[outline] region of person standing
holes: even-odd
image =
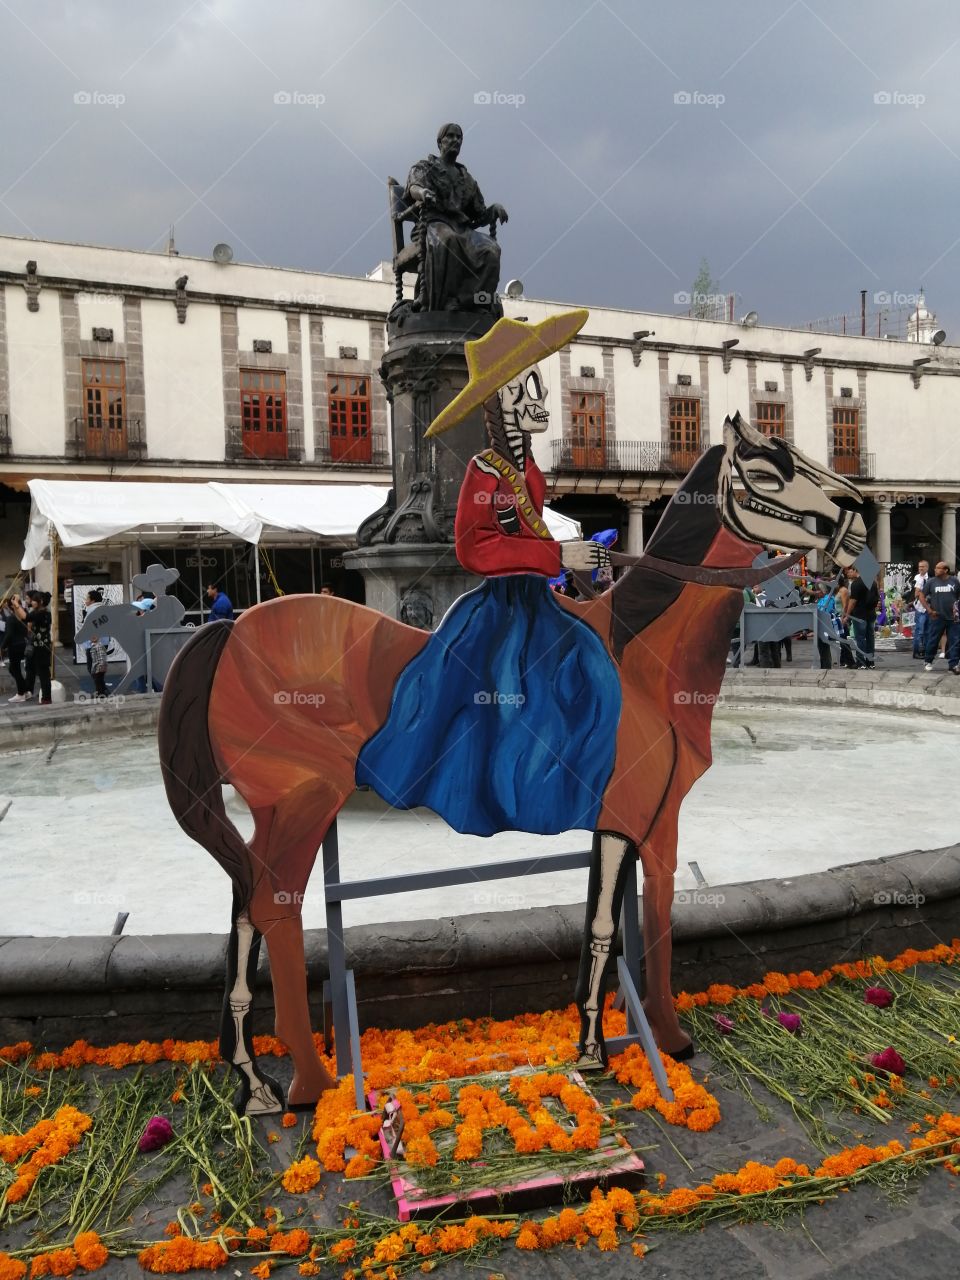
[[[851,624],[857,648],[856,664],[858,669],[873,669],[875,665],[875,621],[877,608],[879,601],[879,593],[875,582],[869,584],[865,582],[857,570],[851,566],[847,571],[850,582],[847,606],[847,618]]]
[[[209,621],[225,620],[234,621],[234,613],[232,603],[228,596],[215,584],[209,584],[206,589],[206,594],[209,602]]]
[[[927,619],[927,611],[920,602],[921,596],[925,589],[929,576],[929,563],[925,560],[921,560],[918,565],[918,570],[914,577],[914,619],[913,642],[913,659],[923,658],[925,654],[925,638]]]
[[[33,691],[38,677],[41,691],[40,705],[51,704],[52,618],[49,608],[51,593],[35,590],[27,593],[26,601],[27,607],[22,604],[15,606],[17,617],[27,626],[27,643],[25,651],[27,688],[24,700],[33,696]]]
[[[7,701],[14,703],[20,703],[28,701],[27,684],[23,671],[24,654],[27,643],[27,632],[26,625],[15,611],[15,607],[20,605],[20,596],[14,595],[8,606],[4,606],[3,615],[5,626],[1,650],[8,663],[8,669],[15,683],[17,693]]]
[[[927,615],[925,661],[925,672],[933,671],[933,661],[942,635],[946,634],[948,664],[951,672],[960,676],[960,580],[950,573],[948,564],[942,561],[936,563],[934,577],[928,578],[918,598]]]

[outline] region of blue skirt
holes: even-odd
[[[458,832],[483,835],[512,830],[551,835],[574,828],[594,828],[613,765],[621,704],[619,672],[595,631],[557,603],[542,576],[516,575],[491,578],[455,602],[421,652],[403,669],[395,687],[387,721],[359,752],[356,783],[369,786],[399,810],[427,805]]]

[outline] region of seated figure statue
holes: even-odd
[[[453,122],[442,126],[437,137],[439,155],[432,155],[414,164],[409,173],[404,194],[408,202],[419,207],[420,234],[423,238],[423,262],[419,290],[415,305],[417,310],[496,310],[496,293],[499,281],[500,247],[494,239],[477,228],[509,220],[503,205],[486,205],[477,183],[464,165],[457,161],[463,138],[462,128]]]

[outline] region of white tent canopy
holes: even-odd
[[[193,483],[33,480],[28,483],[31,494],[31,515],[21,566],[25,571],[33,568],[48,554],[53,530],[64,547],[77,547],[145,533],[176,533],[187,528],[208,528],[254,545],[266,531],[300,532],[317,536],[351,538],[361,522],[385,503],[388,487],[368,484],[313,484]],[[549,530],[557,540],[565,541],[581,537],[578,523],[547,508],[544,513]]]

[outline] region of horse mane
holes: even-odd
[[[720,468],[725,452],[723,444],[710,449],[698,460],[672,498],[659,521],[646,549],[661,558],[687,565],[701,565],[720,527],[717,500]],[[611,589],[612,605],[611,641],[615,657],[619,660],[625,646],[675,602],[685,584],[641,565],[630,569]]]

